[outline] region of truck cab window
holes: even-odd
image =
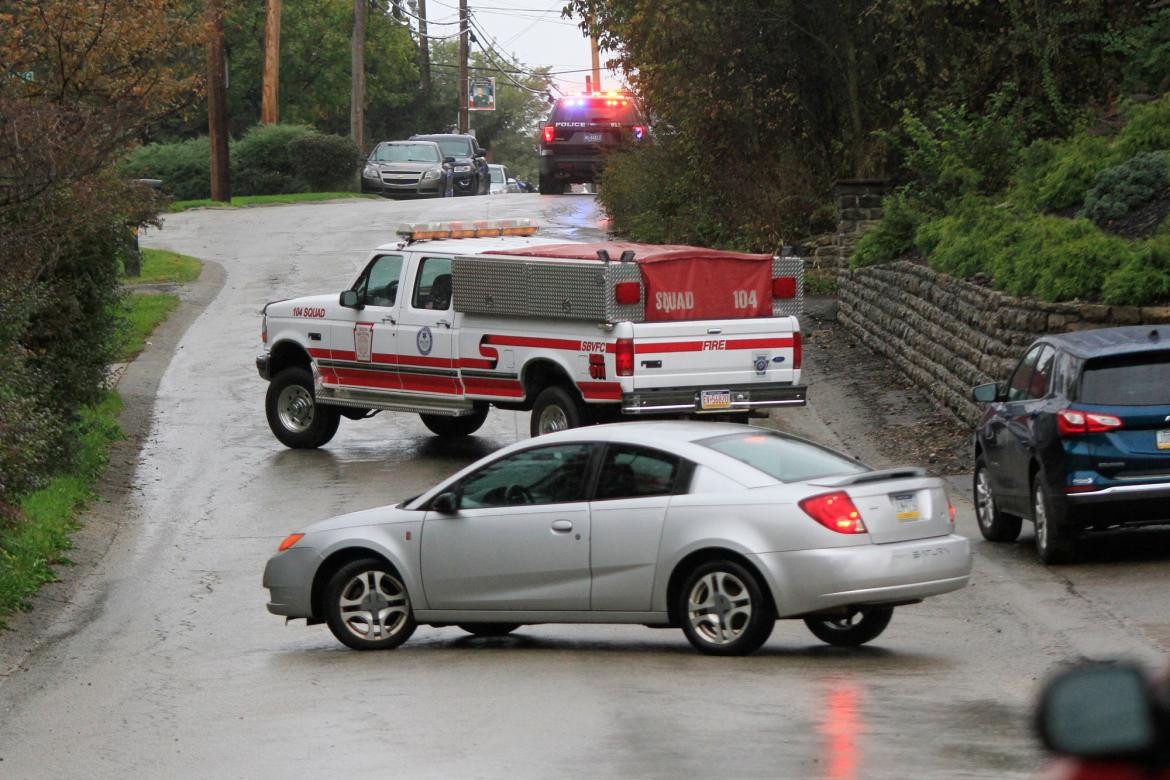
[[[445,257],[427,257],[422,260],[417,274],[412,304],[415,309],[445,310],[450,309],[452,294],[452,259]]]

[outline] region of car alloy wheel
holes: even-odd
[[[332,632],[338,640],[355,649],[387,649],[395,647],[406,641],[416,628],[409,595],[402,581],[386,562],[375,557],[350,562],[339,569],[330,579],[326,593],[326,619]]]
[[[1041,561],[1046,564],[1058,564],[1068,562],[1073,556],[1073,541],[1063,527],[1053,508],[1044,484],[1044,476],[1042,472],[1035,475],[1032,492],[1033,515],[1036,550]]]
[[[706,641],[716,645],[727,645],[739,638],[750,623],[752,614],[752,601],[745,585],[739,578],[728,572],[717,571],[705,575],[694,584],[688,597],[688,610],[687,617],[693,629]]]
[[[977,457],[975,466],[974,487],[977,520],[982,536],[989,541],[998,542],[1012,542],[1018,537],[1022,524],[1021,518],[1000,512],[996,505],[986,465],[981,455]]]

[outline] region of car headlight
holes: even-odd
[[[471,165],[457,165],[453,168],[455,172],[469,172],[473,169]]]
[[[442,173],[441,169],[430,169],[424,173],[422,179],[427,180],[437,179],[441,177]]]
[[[364,168],[363,173],[364,178],[379,178],[380,174],[378,168],[371,164],[367,164]]]

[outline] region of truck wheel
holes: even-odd
[[[308,449],[320,447],[332,439],[339,426],[340,415],[337,409],[315,404],[312,375],[307,368],[297,366],[284,369],[271,380],[266,395],[266,415],[270,428],[278,440],[290,448],[299,449]]]
[[[441,437],[458,437],[472,435],[482,426],[488,414],[489,408],[485,405],[477,408],[472,414],[458,417],[420,413],[420,418],[424,425],[433,433]]]
[[[544,389],[537,397],[533,407],[530,422],[530,432],[533,437],[553,432],[582,426],[584,416],[582,406],[568,391],[558,386],[552,386]]]
[[[545,195],[548,194],[561,194],[563,191],[563,186],[558,183],[553,176],[541,174],[539,180],[539,194]]]

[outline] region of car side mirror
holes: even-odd
[[[339,297],[339,305],[346,308],[357,309],[363,308],[361,304],[359,295],[356,290],[350,289],[342,292]]]
[[[985,403],[997,402],[1001,396],[999,385],[995,383],[988,383],[976,386],[972,390],[972,397],[976,402]]]
[[[1058,754],[1088,759],[1127,758],[1148,757],[1155,751],[1164,735],[1160,735],[1155,695],[1146,676],[1138,667],[1126,664],[1094,664],[1067,671],[1053,678],[1042,692],[1037,712],[1036,726],[1044,746]]]
[[[445,492],[438,495],[431,503],[431,509],[442,514],[454,514],[458,511],[459,499],[456,493],[452,492]]]

